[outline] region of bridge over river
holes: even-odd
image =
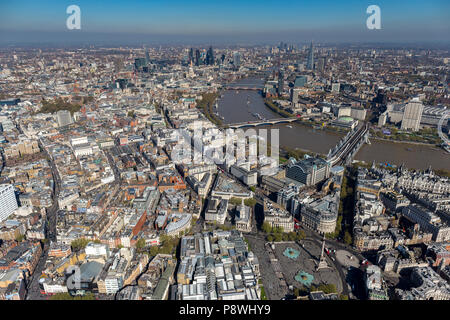
[[[369,133],[369,123],[364,123],[363,125],[356,128],[348,133],[334,148],[330,150],[327,157],[327,161],[333,166],[334,166],[340,163],[346,164],[350,164],[354,156],[359,150],[364,143],[370,143],[368,139]]]
[[[229,124],[225,125],[230,128],[235,129],[247,127],[253,127],[267,125],[272,125],[282,123],[290,123],[299,120],[299,118],[295,118],[293,117],[291,118],[284,118],[274,119],[255,121],[250,121],[238,123]]]
[[[244,91],[245,90],[258,91],[263,90],[264,86],[260,84],[250,83],[234,83],[232,84],[226,84],[222,85],[222,89],[229,90],[235,90],[239,91],[240,90]]]

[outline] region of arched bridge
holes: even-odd
[[[263,90],[263,88],[265,87],[252,84],[247,84],[244,83],[240,84],[226,84],[222,86],[223,89],[230,90],[251,90],[258,91]]]
[[[230,128],[235,129],[246,127],[253,127],[265,125],[272,125],[282,123],[290,123],[299,120],[299,118],[281,118],[279,119],[262,120],[256,121],[251,121],[239,123],[230,124],[226,125]]]

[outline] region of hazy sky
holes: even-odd
[[[228,42],[260,42],[289,41],[300,42],[312,40],[321,41],[352,42],[356,41],[371,42],[394,42],[431,41],[450,42],[450,1],[446,0],[400,0],[374,1],[356,0],[303,0],[299,1],[279,0],[230,0],[226,1],[182,0],[141,0],[103,1],[87,0],[83,1],[49,0],[0,0],[0,43],[52,41],[68,43],[72,42],[119,41],[171,41],[184,42],[209,41],[213,43]],[[66,8],[74,3],[81,8],[81,30],[68,30],[66,26],[67,13]],[[368,30],[366,26],[367,17],[366,8],[373,3],[381,8],[381,30]]]

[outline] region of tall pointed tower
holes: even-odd
[[[325,235],[324,235],[322,243],[321,254],[318,266],[317,267],[316,271],[321,270],[319,269],[329,268],[328,263],[327,265],[326,259],[324,255],[325,243]]]

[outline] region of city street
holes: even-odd
[[[59,208],[58,203],[58,197],[61,183],[57,169],[52,159],[44,147],[40,144],[41,149],[44,150],[50,163],[54,185],[54,189],[52,193],[52,199],[53,203],[51,207],[47,209],[46,218],[47,223],[46,232],[46,238],[50,241],[56,241],[56,214]],[[27,293],[26,300],[40,300],[46,298],[40,293],[39,284],[39,279],[44,269],[46,260],[47,260],[49,247],[48,241],[44,246],[42,254],[34,271],[31,277],[27,282]]]

